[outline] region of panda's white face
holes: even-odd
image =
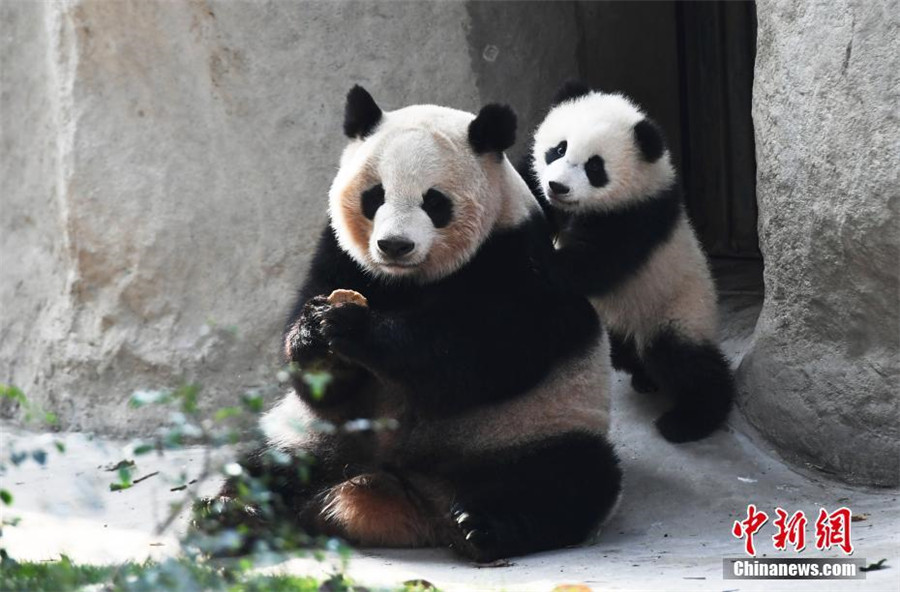
[[[495,226],[511,223],[525,215],[530,194],[501,153],[475,154],[468,138],[468,127],[475,117],[469,113],[442,107],[421,105],[384,113],[372,133],[349,144],[342,157],[339,171],[330,189],[329,206],[334,231],[341,247],[369,272],[385,278],[409,277],[422,281],[433,281],[452,273],[470,259]]]
[[[534,150],[534,171],[545,195],[554,207],[573,213],[612,209],[656,193],[670,186],[676,178],[667,151],[663,151],[652,162],[643,154],[636,139],[636,129],[652,125],[635,105],[624,96],[596,92],[564,102],[552,109],[535,133]]]

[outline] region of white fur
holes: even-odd
[[[668,150],[653,164],[642,159],[633,134],[633,126],[646,117],[638,107],[623,95],[593,93],[563,103],[551,110],[536,132],[534,146],[534,166],[544,192],[547,196],[549,181],[561,182],[571,188],[566,202],[552,200],[554,206],[576,214],[620,208],[636,201],[650,198],[677,182]],[[591,300],[609,329],[635,338],[641,350],[660,329],[670,327],[691,340],[714,340],[716,331],[716,295],[706,258],[686,217],[682,215],[669,240],[658,248],[640,271],[611,293]],[[583,164],[594,154],[600,155],[605,161],[609,184],[596,189],[589,183]],[[544,156],[547,150],[559,144],[564,139],[568,143],[566,155],[547,166]]]
[[[494,154],[476,155],[468,143],[468,126],[475,117],[472,113],[431,105],[417,105],[385,113],[374,133],[362,140],[352,140],[343,153],[339,170],[329,192],[329,210],[337,239],[342,248],[371,273],[383,276],[412,276],[423,281],[432,281],[451,273],[467,262],[494,228],[517,225],[539,206],[506,157]],[[437,230],[421,207],[424,193],[433,187],[451,198],[454,206],[454,218],[448,227]],[[377,248],[377,241],[389,237],[402,237],[415,242],[415,248],[404,262],[408,267],[399,268],[388,265]],[[385,188],[385,201],[372,222],[365,221],[358,209],[361,192],[379,183]],[[367,241],[357,240],[352,230],[361,225],[366,227]]]
[[[481,407],[469,413],[446,419],[420,424],[411,436],[413,442],[412,449],[418,450],[433,447],[454,449],[463,452],[481,452],[498,450],[537,441],[560,434],[579,432],[606,436],[610,420],[610,380],[611,372],[608,340],[604,331],[600,341],[580,356],[560,366],[526,394],[494,405]]]
[[[714,340],[716,335],[716,293],[706,259],[686,218],[681,217],[670,240],[659,247],[639,272],[603,298],[594,298],[592,302],[609,329],[634,338],[640,352],[660,329],[669,327],[695,342]]]
[[[535,172],[545,195],[549,196],[549,181],[555,181],[571,187],[570,195],[563,196],[564,201],[552,201],[555,207],[574,212],[610,208],[651,195],[670,186],[675,181],[675,173],[667,152],[655,163],[647,163],[640,156],[633,134],[633,126],[646,116],[626,97],[614,94],[593,93],[564,103],[552,109],[536,131],[533,151]],[[603,158],[609,183],[598,188],[591,185],[584,171],[584,163],[595,154]],[[568,144],[566,155],[547,166],[545,160],[546,151],[565,140]]]

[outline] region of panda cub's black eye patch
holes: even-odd
[[[364,216],[368,219],[373,220],[378,209],[384,203],[385,197],[384,187],[380,184],[379,184],[363,192],[361,198],[362,211]]]
[[[567,146],[567,141],[563,140],[557,145],[550,149],[546,151],[545,156],[545,161],[548,165],[562,157],[566,154]]]
[[[448,225],[452,219],[453,205],[448,196],[433,188],[424,193],[422,207],[436,228],[442,228]]]
[[[607,184],[609,180],[605,170],[605,164],[603,158],[598,155],[595,155],[588,159],[584,166],[587,177],[592,186],[597,187],[601,187]]]

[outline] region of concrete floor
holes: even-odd
[[[513,559],[508,566],[487,568],[468,565],[444,550],[363,550],[350,559],[350,576],[370,586],[391,586],[408,579],[425,579],[444,589],[547,591],[560,584],[584,584],[595,590],[816,590],[899,590],[900,581],[900,517],[896,490],[868,490],[841,485],[809,472],[785,465],[735,412],[728,428],[701,442],[673,447],[659,437],[651,424],[664,403],[657,398],[633,393],[625,374],[614,375],[613,437],[624,465],[625,489],[621,505],[592,545]],[[116,475],[101,468],[124,458],[123,443],[89,438],[82,434],[43,435],[25,432],[5,425],[0,440],[4,459],[13,445],[16,449],[51,448],[54,436],[67,443],[65,456],[52,452],[45,467],[29,462],[8,472],[1,480],[16,498],[12,508],[3,508],[3,516],[21,516],[18,527],[4,529],[3,544],[15,558],[52,559],[62,552],[80,562],[107,562],[163,556],[178,551],[175,536],[185,521],[177,521],[175,531],[159,538],[152,531],[180,495],[166,479],[198,474],[204,452],[196,448],[161,457],[139,457],[135,477],[161,472],[124,492],[110,492],[108,486]],[[862,581],[806,581],[722,580],[722,558],[743,556],[743,543],[731,535],[733,520],[743,518],[749,502],[773,516],[776,505],[814,517],[821,506],[831,511],[845,504],[866,520],[852,523],[853,557],[873,562],[886,558],[889,569],[870,572]],[[715,266],[721,294],[723,346],[736,365],[748,347],[762,295],[757,265],[719,262]],[[299,558],[273,569],[325,574],[334,569],[330,563]],[[756,538],[759,557],[791,557],[792,553],[774,551],[771,539],[774,529],[769,521]],[[839,557],[841,552],[820,552],[809,543],[804,558]],[[808,541],[813,535],[811,523],[807,528]]]

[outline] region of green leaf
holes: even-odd
[[[13,500],[13,496],[8,490],[4,489],[0,489],[0,500],[6,505],[12,505]]]
[[[235,407],[225,407],[218,410],[214,415],[215,421],[221,421],[228,418],[239,415],[243,412],[241,408]]]
[[[248,410],[254,413],[261,413],[264,407],[264,403],[262,395],[257,392],[252,391],[242,394],[242,403]]]
[[[44,413],[44,420],[46,424],[53,425],[58,425],[58,417],[55,413],[49,412]]]
[[[0,384],[0,398],[9,398],[23,405],[27,404],[27,399],[23,392],[18,388],[12,385]]]
[[[67,452],[66,451],[66,447],[65,443],[59,440],[55,440],[54,445],[58,451],[58,452],[63,453]]]
[[[307,384],[310,388],[310,395],[316,400],[320,400],[324,397],[326,389],[332,379],[332,375],[327,372],[322,371],[318,372],[304,372],[302,376],[303,382]]]
[[[134,455],[138,456],[141,455],[146,454],[154,450],[155,446],[152,444],[147,443],[143,443],[135,447],[133,451]]]
[[[118,491],[130,488],[133,485],[132,480],[132,468],[136,465],[132,464],[126,464],[120,463],[117,468],[119,482],[110,484],[110,491]]]
[[[197,411],[197,405],[198,395],[200,391],[200,386],[191,382],[190,384],[183,385],[176,390],[174,394],[174,397],[181,400],[181,406],[183,413],[192,414]]]

